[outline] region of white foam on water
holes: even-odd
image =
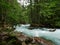
[[[60,29],[56,29],[56,31],[54,32],[45,31],[47,30],[46,27],[44,31],[41,29],[35,29],[31,30],[25,27],[29,27],[30,25],[31,24],[23,25],[23,23],[20,27],[18,26],[17,25],[15,31],[22,32],[27,35],[29,36],[38,37],[45,37],[53,41],[58,45],[60,45]]]

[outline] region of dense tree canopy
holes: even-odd
[[[10,24],[14,25],[20,23],[27,23],[34,24],[38,24],[38,26],[43,26],[47,27],[45,26],[50,27],[60,27],[60,12],[59,14],[60,10],[60,5],[59,7],[60,3],[59,4],[60,0],[32,0],[34,1],[30,0],[30,5],[26,6],[27,7],[22,6],[19,4],[18,4],[17,0],[0,0],[0,23],[3,27],[4,24]]]
[[[3,27],[5,23],[6,24],[11,24],[9,25],[13,24],[12,25],[19,23],[21,19],[20,20],[22,8],[20,6],[17,1],[18,0],[0,0],[0,23]]]
[[[59,17],[60,13],[59,14],[60,10],[60,5],[59,7],[60,3],[59,4],[60,1],[58,0],[59,1],[55,0],[34,0],[34,5],[31,0],[30,7],[31,11],[30,9],[31,14],[30,12],[31,23],[35,24],[33,23],[40,25],[40,26],[44,26],[47,27],[45,26],[50,27],[59,27],[60,23],[60,15]]]

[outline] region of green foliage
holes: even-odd
[[[1,10],[0,11],[0,15],[4,15],[0,17],[5,17],[4,18],[4,22],[6,22],[8,25],[8,23],[12,24],[16,24],[19,23],[20,19],[20,17],[22,9],[20,5],[18,4],[17,0],[3,0],[5,1],[1,0],[0,1],[0,6]],[[3,20],[2,18],[0,19]],[[1,21],[1,22],[2,22],[2,21]]]
[[[60,13],[59,14],[60,10],[60,5],[59,7],[60,3],[59,4],[60,1],[58,0],[59,1],[55,0],[47,1],[42,0],[44,1],[34,0],[34,1],[35,2],[33,6],[31,2],[30,5],[30,10],[31,8],[30,13],[31,11],[30,16],[31,21],[34,25],[34,23],[39,25],[40,24],[44,25],[48,27],[50,26],[51,27],[56,27],[56,26],[60,27],[59,23],[60,25],[60,15],[59,17]]]
[[[39,24],[40,25],[41,24],[46,26],[55,27],[57,26],[60,27],[60,8],[59,4],[60,6],[60,1],[58,0],[53,0],[47,1],[43,0],[43,1],[38,0],[34,0],[34,2],[32,5],[32,0],[30,0],[30,5],[26,6],[28,7],[23,7],[19,4],[18,4],[17,0],[3,0],[5,1],[1,0],[0,1],[0,24],[1,22],[3,26],[4,23],[8,24],[15,25],[19,23],[26,23],[35,24]]]

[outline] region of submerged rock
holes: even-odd
[[[46,29],[51,32],[57,31],[56,30],[56,29]]]

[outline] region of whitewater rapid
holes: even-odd
[[[21,26],[16,26],[15,32],[16,31],[21,32],[29,36],[34,37],[43,37],[47,39],[51,40],[57,44],[55,45],[60,45],[60,29],[56,29],[56,31],[54,32],[47,31],[46,32],[47,28],[44,28],[44,30],[37,28],[38,29],[33,29],[31,30],[27,28],[31,25],[30,24],[26,24],[26,25],[21,24]]]

